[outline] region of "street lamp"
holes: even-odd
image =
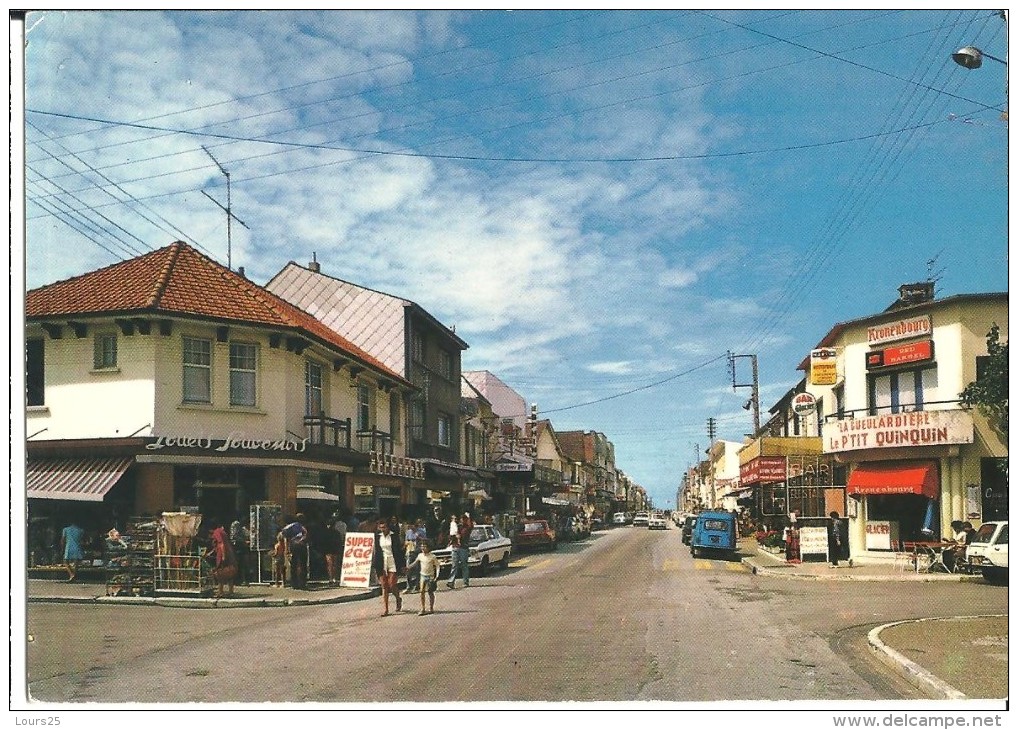
[[[967,46],[961,48],[952,55],[952,59],[957,63],[967,69],[977,69],[981,67],[983,57],[996,61],[1006,66],[1007,62],[1001,59],[986,53],[973,46]]]

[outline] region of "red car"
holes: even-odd
[[[515,546],[519,549],[538,548],[557,549],[557,538],[555,530],[550,526],[547,520],[541,519],[525,519],[518,525],[514,540]]]

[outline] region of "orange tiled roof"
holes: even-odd
[[[193,316],[299,330],[401,382],[406,380],[366,352],[322,324],[311,315],[205,256],[183,242],[176,242],[162,249],[88,273],[28,291],[26,295],[26,317],[30,319],[97,314],[157,313]]]

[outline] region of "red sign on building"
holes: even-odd
[[[785,456],[760,456],[740,466],[740,479],[742,484],[783,482],[787,477],[787,461]]]

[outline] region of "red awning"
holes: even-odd
[[[848,495],[877,494],[918,494],[934,500],[939,499],[940,490],[938,464],[933,461],[902,461],[859,465],[849,476],[847,490]]]
[[[41,459],[28,461],[26,472],[27,497],[31,499],[49,499],[83,501],[102,501],[107,493],[127,470],[133,461],[131,457],[121,458]]]

